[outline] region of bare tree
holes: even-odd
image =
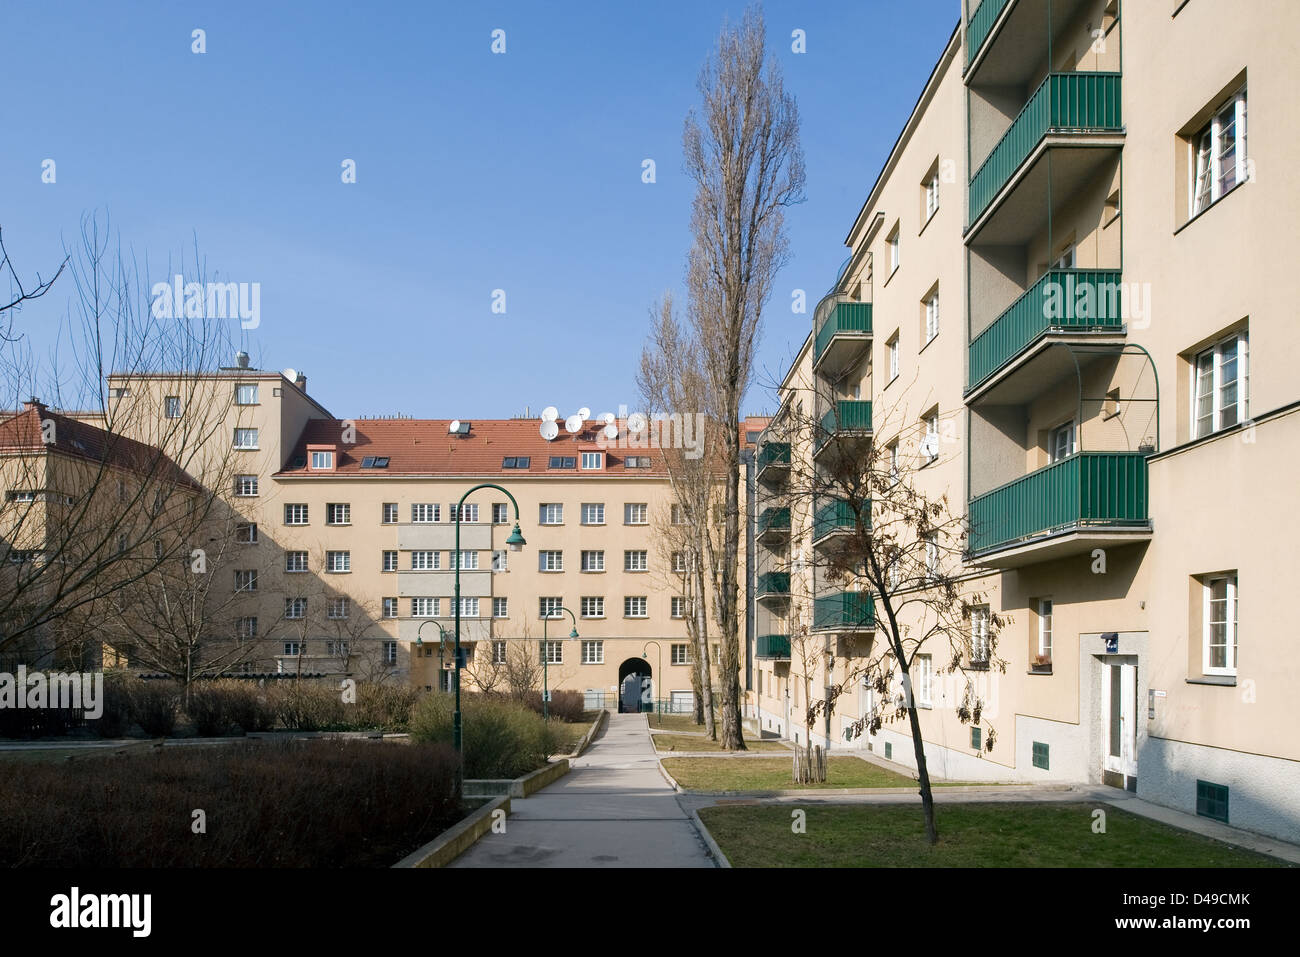
[[[4,314],[9,326],[0,333],[0,338],[10,339],[14,312],[18,312],[24,304],[39,298],[47,293],[68,265],[69,256],[65,254],[65,258],[49,280],[41,280],[39,272],[29,289],[22,281],[5,245],[3,235],[3,228],[0,226],[0,278],[8,272],[10,292],[5,296],[0,296],[0,314]]]
[[[783,210],[803,199],[804,169],[796,102],[785,90],[779,65],[766,54],[764,21],[758,7],[750,7],[737,28],[724,25],[715,51],[698,76],[701,110],[687,115],[683,140],[686,170],[696,186],[691,225],[693,243],[688,258],[687,280],[690,321],[700,348],[712,406],[708,411],[723,430],[720,465],[725,470],[722,547],[709,560],[716,573],[714,608],[721,635],[722,748],[744,749],[740,726],[739,559],[740,406],[752,378],[753,354],[761,335],[761,311],[769,298],[775,277],[789,256]]]

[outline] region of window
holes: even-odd
[[[544,572],[561,572],[564,570],[563,565],[563,555],[562,551],[556,550],[543,550],[539,552],[539,571]]]
[[[1033,766],[1044,770],[1049,770],[1050,766],[1050,746],[1046,743],[1034,741],[1031,746],[1032,760]]]
[[[413,503],[411,507],[411,521],[418,524],[435,523],[439,521],[440,511],[440,506],[435,503]]]
[[[118,502],[125,503],[129,501],[129,490],[126,482],[120,479],[116,483],[117,494]]]
[[[258,449],[258,430],[254,428],[235,428],[234,433],[233,447],[237,449],[254,450]]]
[[[493,572],[504,572],[508,570],[508,550],[494,550],[492,553],[492,565],[491,567]]]
[[[1205,582],[1203,619],[1204,623],[1203,657],[1204,673],[1208,675],[1235,675],[1237,671],[1238,633],[1238,579],[1236,573],[1210,578]]]
[[[932,708],[933,678],[933,670],[932,655],[917,655],[914,660],[915,664],[914,691],[916,695],[918,707]]]
[[[411,597],[411,616],[415,618],[431,618],[438,617],[440,612],[440,598],[434,597]]]
[[[396,524],[398,521],[398,507],[397,503],[383,503],[381,511],[381,524]]]
[[[599,640],[582,640],[582,664],[604,664],[604,656],[603,641]]]
[[[463,523],[478,523],[478,504],[465,504],[460,507],[460,521]],[[457,518],[457,506],[453,504],[449,506],[449,513],[448,522],[455,522]]]
[[[295,657],[305,653],[305,643],[296,641],[287,641],[283,643],[283,655]]]
[[[258,631],[258,619],[254,616],[248,616],[237,619],[236,626],[236,633],[237,637],[247,639],[256,638]]]
[[[625,563],[624,570],[628,572],[643,572],[648,570],[648,552],[644,550],[629,550],[625,552]]]
[[[257,534],[257,525],[254,523],[237,523],[235,527],[236,535],[236,541],[241,544],[257,544],[258,539]]]
[[[462,597],[460,601],[460,616],[463,618],[475,618],[479,617],[479,598],[475,597]]]
[[[896,332],[893,337],[887,343],[888,367],[889,381],[891,381],[899,376],[900,366],[899,337]]]
[[[605,618],[604,597],[582,597],[580,605],[581,617],[586,618]]]
[[[508,517],[508,507],[506,503],[494,503],[492,506],[492,524],[507,524],[509,520]]]
[[[258,578],[256,570],[235,570],[235,591],[253,592],[257,590],[257,580]]]
[[[581,571],[586,572],[603,572],[605,569],[604,550],[583,550],[581,553]]]
[[[508,456],[503,458],[502,469],[516,469],[525,470],[530,468],[530,457],[526,456]]]
[[[337,641],[333,640],[326,640],[326,656],[347,658],[349,655],[349,643],[344,640]]]
[[[326,571],[330,573],[345,573],[350,572],[350,551],[327,551],[326,556]]]
[[[899,481],[901,473],[900,468],[899,445],[897,441],[888,446],[889,468],[890,480],[894,482]]]
[[[411,570],[439,570],[441,566],[441,552],[434,550],[416,550],[411,552]]]
[[[1043,663],[1050,663],[1052,652],[1052,632],[1053,600],[1047,598],[1038,600],[1038,622],[1037,655],[1041,658],[1047,659]]]
[[[679,504],[672,504],[670,511],[670,518],[671,524],[678,526],[687,524],[690,515],[689,508],[683,506]]]
[[[972,665],[988,666],[990,655],[990,638],[989,634],[990,618],[990,610],[988,605],[979,605],[972,608],[971,621],[971,640],[970,661]]]
[[[381,602],[382,612],[382,617],[386,619],[396,618],[398,615],[398,599],[395,597],[384,597]]]
[[[541,647],[539,651],[539,663],[556,664],[563,664],[563,645],[561,641],[555,640],[548,640],[541,643]]]
[[[939,331],[939,294],[937,289],[924,301],[925,313],[925,334],[927,343],[933,340]]]
[[[982,729],[978,727],[971,727],[971,748],[975,750],[982,750]]]
[[[644,503],[629,503],[625,505],[625,525],[643,525],[648,524],[648,506]]]
[[[508,607],[508,599],[504,597],[493,597],[493,618],[509,618]]]
[[[561,618],[564,614],[561,610],[562,602],[562,598],[558,597],[539,597],[539,617],[552,619],[557,618]]]
[[[558,503],[552,503],[550,504],[541,504],[539,511],[539,524],[544,525],[556,525],[563,524],[563,505]]]
[[[680,596],[675,596],[671,598],[671,618],[681,619],[685,617],[685,598]]]
[[[507,643],[503,640],[499,640],[492,643],[492,663],[495,665],[503,665],[506,663]]]
[[[306,617],[307,599],[303,597],[285,598],[285,618],[291,620],[300,620]]]
[[[1196,782],[1196,812],[1198,816],[1203,816],[1229,824],[1229,786],[1210,782],[1199,779]]]
[[[1048,450],[1049,454],[1049,462],[1054,463],[1060,461],[1073,454],[1076,450],[1076,435],[1075,422],[1072,420],[1052,430],[1049,434]]]
[[[25,490],[18,490],[14,491],[9,491],[6,496],[8,501],[14,502],[29,503],[35,502],[37,498],[36,492]]]
[[[691,646],[684,644],[674,644],[670,645],[671,665],[687,665],[691,663],[689,650]]]
[[[385,665],[391,666],[397,663],[397,641],[385,641],[383,644],[383,660]]]
[[[627,456],[624,463],[626,468],[631,469],[643,469],[651,467],[651,461],[650,456]]]
[[[334,455],[333,451],[323,450],[312,450],[310,453],[310,470],[332,470],[334,466]]]
[[[1245,332],[1229,336],[1197,356],[1195,362],[1192,418],[1194,431],[1193,438],[1198,438],[1235,425],[1248,416],[1248,372],[1247,337]]]
[[[938,457],[939,439],[939,414],[937,408],[925,416],[925,435],[923,453],[927,464],[936,461]]]
[[[350,614],[350,599],[346,597],[337,597],[330,599],[328,610],[328,618],[336,620],[340,620],[347,619]]]
[[[687,559],[685,551],[676,551],[672,553],[672,566],[674,573],[683,574],[687,572]]]
[[[584,503],[581,508],[581,523],[584,525],[605,525],[605,511],[603,503]]]
[[[177,396],[166,396],[164,402],[164,413],[166,419],[181,418],[181,399]]]
[[[887,240],[888,258],[890,273],[892,276],[893,271],[897,269],[900,264],[900,229],[897,223]]]
[[[284,525],[307,525],[309,513],[307,504],[286,504],[284,507]]]
[[[625,604],[624,617],[631,618],[643,618],[647,617],[647,598],[644,596],[629,596],[625,598]]]
[[[603,454],[599,452],[581,452],[581,468],[587,470],[597,470],[602,468],[603,464]]]
[[[551,456],[549,459],[549,469],[572,469],[576,467],[577,461],[576,457],[572,456]]]
[[[237,384],[235,388],[235,401],[237,405],[254,405],[258,404],[258,388],[257,384]]]
[[[940,568],[940,558],[937,532],[932,532],[924,534],[924,539],[926,554],[926,574],[932,581],[938,576]]]
[[[398,551],[394,550],[383,550],[381,554],[381,570],[384,572],[394,572],[398,570]]]
[[[285,568],[286,572],[291,572],[295,573],[308,571],[308,551],[287,551],[285,554],[286,563]]]
[[[360,467],[363,469],[386,469],[389,465],[390,461],[390,457],[386,456],[363,456]]]
[[[937,167],[931,174],[925,184],[925,216],[927,222],[939,208],[939,175]]]
[[[1234,95],[1216,111],[1210,122],[1196,134],[1192,142],[1193,175],[1191,180],[1190,215],[1198,214],[1247,178],[1246,121],[1246,91],[1243,89]]]
[[[1076,265],[1076,248],[1074,243],[1069,243],[1064,248],[1052,265],[1051,269],[1064,270],[1073,269]]]
[[[459,554],[459,563],[456,562],[456,552],[448,552],[451,563],[451,569],[454,570],[458,567],[462,570],[477,570],[479,566],[479,555],[477,550],[462,550]]]
[[[254,497],[258,495],[258,475],[241,474],[236,476],[234,493],[238,497]]]
[[[335,503],[326,505],[326,525],[346,525],[350,524],[350,504],[344,503]]]

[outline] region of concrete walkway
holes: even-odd
[[[488,834],[453,863],[453,867],[709,867],[717,866],[660,770],[643,714],[611,714],[606,728],[581,758],[571,760],[571,773],[526,799],[514,799],[504,834]]]

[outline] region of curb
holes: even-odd
[[[583,754],[597,734],[599,734],[601,730],[608,718],[609,713],[607,709],[601,709],[597,718],[592,726],[579,742],[573,752],[567,756],[575,759]]]
[[[745,791],[713,791],[685,789],[678,786],[679,791],[693,796],[706,797],[770,798],[796,797],[801,798],[832,798],[838,796],[885,795],[915,795],[919,793],[919,784],[915,787],[873,788],[834,788]],[[1067,786],[1010,785],[1006,786],[977,785],[973,786],[933,786],[933,792],[936,798],[943,794],[998,792],[1013,788],[1023,788],[1025,794],[1036,791],[1068,792],[1074,789]]]
[[[491,830],[496,810],[503,810],[507,816],[510,812],[510,797],[502,796],[489,801],[468,817],[440,834],[435,839],[393,865],[394,869],[439,868],[447,866]]]
[[[500,796],[507,796],[513,798],[525,798],[559,779],[570,771],[569,758],[563,758],[520,777],[512,779],[466,779],[462,785],[462,795],[467,798],[488,798]]]
[[[732,869],[732,865],[702,821],[696,809],[691,809],[688,813],[694,827],[705,844],[714,860],[716,868]]]

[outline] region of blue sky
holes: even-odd
[[[554,403],[565,413],[585,405],[598,412],[636,403],[635,375],[649,309],[665,291],[681,291],[692,192],[681,166],[681,132],[699,71],[725,18],[740,19],[742,0],[429,3],[58,3],[5,0],[0,67],[6,102],[0,157],[0,226],[24,276],[48,271],[75,240],[83,213],[107,210],[123,241],[158,267],[194,243],[222,279],[261,285],[261,326],[242,334],[257,366],[304,370],[312,393],[338,416],[502,417]],[[771,46],[800,105],[808,200],[788,213],[792,255],[769,304],[749,412],[771,410],[770,383],[805,337],[811,317],[790,312],[791,291],[802,287],[815,302],[847,254],[842,241],[960,14],[957,0],[768,1],[764,6]],[[72,283],[62,280],[47,297],[24,310],[19,323],[38,345],[68,312]],[[505,29],[506,54],[491,53],[491,32]],[[190,52],[195,28],[206,30],[206,54]],[[356,161],[357,183],[340,182],[344,159]],[[40,181],[44,159],[56,160],[56,183]],[[642,183],[642,160],[656,161],[656,183]],[[807,53],[792,53],[790,35],[805,30]],[[506,291],[505,315],[490,311],[496,288]]]

